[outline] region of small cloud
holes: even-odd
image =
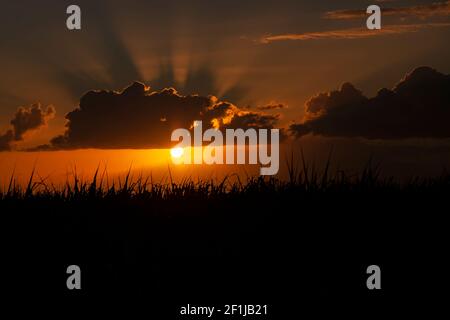
[[[443,2],[438,2],[426,5],[422,5],[406,7],[401,7],[381,8],[383,16],[412,16],[422,18],[426,18],[434,16],[450,16],[450,1],[445,1]],[[324,16],[325,19],[343,20],[363,18],[367,16],[366,10],[337,10],[335,11],[330,11],[325,13]],[[377,1],[380,2],[389,2],[385,0],[383,1]]]
[[[251,128],[257,129],[262,128],[271,129],[275,127],[281,115],[266,114],[261,112],[250,111],[241,109],[227,102],[223,103],[218,103],[208,108],[205,114],[208,121],[212,123],[214,128],[221,129],[235,129],[240,128],[244,129]]]
[[[257,107],[258,110],[262,110],[263,111],[268,110],[272,110],[283,109],[287,108],[287,106],[281,103],[269,103],[269,104],[262,106]]]
[[[450,23],[427,23],[425,24],[408,24],[384,26],[379,30],[370,30],[364,27],[358,28],[352,28],[335,30],[294,34],[285,34],[266,36],[260,39],[260,43],[266,44],[278,41],[298,41],[317,40],[332,39],[336,40],[343,39],[359,39],[383,36],[390,35],[394,35],[417,32],[426,29],[450,27]]]
[[[24,135],[47,125],[48,120],[52,119],[55,115],[55,110],[53,106],[49,106],[44,110],[42,109],[40,103],[31,105],[30,107],[19,107],[10,123],[12,125],[12,129],[8,129],[4,134],[0,135],[0,151],[5,150],[12,150],[14,142],[18,142],[24,140]]]

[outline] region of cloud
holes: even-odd
[[[8,129],[4,134],[0,135],[0,151],[11,150],[13,147],[14,142],[18,142],[24,140],[24,135],[29,132],[40,128],[46,125],[49,119],[53,118],[55,114],[55,110],[53,106],[49,106],[44,110],[42,109],[40,104],[34,104],[27,108],[23,107],[18,108],[13,118],[10,122],[12,129]]]
[[[426,18],[434,16],[450,16],[450,1],[446,1],[442,2],[438,2],[430,4],[407,7],[381,8],[383,16],[413,16],[421,18]],[[324,14],[324,18],[329,19],[343,20],[363,18],[367,17],[366,10],[338,10],[336,11],[329,11]]]
[[[380,36],[393,35],[417,32],[426,29],[450,27],[450,23],[427,23],[425,24],[409,24],[397,25],[383,26],[381,30],[370,30],[364,27],[343,29],[326,31],[295,34],[283,34],[266,36],[260,39],[260,43],[267,44],[273,42],[290,40],[303,41],[312,40],[335,39],[360,39]]]
[[[183,95],[172,88],[168,88],[157,91],[153,91],[142,83],[136,82],[120,92],[108,91],[90,91],[80,98],[79,107],[67,114],[66,130],[63,134],[53,138],[49,145],[40,146],[39,149],[105,148],[148,148],[167,147],[171,145],[170,137],[172,131],[178,128],[190,128],[195,120],[202,120],[204,127],[214,127],[221,129],[230,127],[251,128],[272,128],[278,120],[278,115],[267,115],[261,112],[253,112],[241,109],[229,102],[220,101],[215,96]]]
[[[336,137],[361,137],[369,139],[395,139],[418,138],[450,138],[450,127],[448,123],[450,119],[450,75],[446,75],[428,67],[419,67],[408,74],[391,90],[382,88],[375,97],[371,98],[366,97],[350,83],[345,83],[339,90],[319,94],[308,100],[305,104],[305,115],[302,122],[290,126],[290,131],[298,137],[308,134]]]
[[[273,102],[266,105],[257,107],[258,110],[272,110],[283,109],[287,108],[287,106],[281,103],[277,103]]]
[[[221,129],[231,129],[244,128],[242,129],[251,128],[258,129],[262,128],[271,129],[275,127],[281,115],[275,114],[275,115],[258,112],[243,110],[229,103],[225,102],[215,104],[208,108],[205,114],[207,118],[212,124],[214,128]]]

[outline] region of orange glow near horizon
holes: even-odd
[[[134,150],[128,149],[111,150],[89,149],[37,152],[0,152],[0,191],[7,189],[12,175],[16,184],[23,186],[27,184],[31,174],[35,168],[33,181],[43,181],[48,185],[63,186],[66,182],[73,183],[75,174],[80,181],[90,182],[98,168],[98,176],[103,176],[110,182],[123,179],[130,169],[132,179],[137,179],[140,175],[145,178],[150,177],[154,183],[167,183],[171,180],[177,182],[189,177],[196,179],[219,179],[234,174],[245,175],[259,172],[256,166],[240,165],[188,165],[181,162],[185,155],[193,151],[181,148],[167,149],[138,149]]]
[[[167,170],[167,166],[171,163],[169,149],[148,149],[126,150],[109,150],[86,149],[82,150],[59,151],[41,152],[0,152],[0,189],[7,185],[12,174],[14,174],[15,179],[20,183],[28,180],[34,167],[36,174],[36,180],[41,178],[56,183],[64,182],[72,177],[76,173],[79,178],[89,180],[98,168],[100,173],[104,171],[110,176],[116,176],[122,174],[130,169],[134,172],[159,172],[163,169]]]

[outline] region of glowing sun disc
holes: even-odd
[[[181,158],[179,157],[183,156],[184,152],[183,148],[179,147],[177,148],[172,148],[170,151],[172,157],[175,158]]]

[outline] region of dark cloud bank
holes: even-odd
[[[172,88],[168,88],[158,91],[153,91],[142,83],[135,82],[121,92],[107,91],[89,91],[80,100],[79,107],[66,115],[67,122],[65,133],[52,139],[49,145],[40,146],[36,149],[45,150],[83,148],[146,148],[167,147],[171,145],[170,138],[172,130],[179,128],[190,128],[195,120],[202,120],[204,129],[208,127],[215,127],[219,129],[232,128],[273,128],[278,121],[279,115],[270,114],[242,109],[230,103],[219,101],[215,96],[182,95]]]
[[[345,83],[339,90],[318,94],[305,103],[305,116],[302,123],[290,125],[290,131],[297,137],[309,134],[333,137],[360,137],[368,139],[445,138],[450,138],[450,75],[446,75],[428,67],[420,67],[405,76],[392,90],[382,88],[375,97],[369,98],[364,95],[350,83]]]
[[[19,107],[13,118],[10,122],[12,128],[7,130],[4,134],[0,135],[0,151],[10,151],[15,143],[23,140],[26,133],[40,128],[46,125],[48,120],[54,117],[55,113],[53,106],[48,106],[44,111],[39,104],[35,104],[29,107]]]
[[[169,147],[171,132],[178,128],[190,128],[194,120],[202,120],[204,129],[214,127],[222,130],[228,128],[273,128],[278,126],[280,115],[263,111],[275,111],[286,107],[281,104],[272,104],[252,109],[239,107],[229,102],[221,101],[214,96],[190,95],[182,95],[172,88],[155,91],[141,83],[136,82],[120,92],[110,91],[90,91],[81,97],[78,107],[66,115],[66,132],[53,138],[49,144],[40,146],[31,150],[52,150],[86,148],[148,148]],[[305,103],[305,115],[302,122],[292,124],[289,129],[290,133],[297,138],[309,134],[331,137],[360,137],[368,139],[380,139],[395,140],[411,138],[450,138],[450,76],[438,72],[428,67],[420,67],[405,76],[392,90],[382,88],[375,97],[369,98],[364,95],[350,83],[345,83],[339,90],[317,94]],[[44,126],[55,113],[54,108],[50,106],[44,110],[37,104],[27,108],[19,108],[11,122],[12,127],[0,136],[0,150],[12,150],[16,142],[23,140],[26,133]]]

